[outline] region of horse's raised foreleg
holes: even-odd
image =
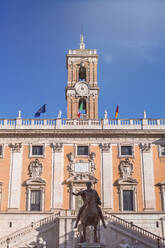
[[[94,225],[94,242],[98,242],[97,235],[97,225]]]

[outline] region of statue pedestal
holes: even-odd
[[[84,242],[82,243],[78,243],[76,246],[76,248],[105,248],[105,245],[104,244],[96,243],[92,243]]]

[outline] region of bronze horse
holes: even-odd
[[[98,242],[97,233],[97,226],[99,222],[100,218],[100,217],[96,204],[95,200],[93,196],[92,192],[86,195],[86,204],[85,208],[82,213],[81,220],[81,221],[83,228],[83,237],[81,239],[82,242],[86,242],[86,227],[89,226],[93,226],[94,228],[94,242]]]

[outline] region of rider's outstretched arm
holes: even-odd
[[[73,195],[78,196],[79,194],[80,193],[76,193],[72,192]]]

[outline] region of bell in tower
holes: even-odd
[[[69,50],[66,59],[66,64],[68,72],[68,80],[66,89],[67,111],[67,119],[75,119],[79,118],[84,119],[98,119],[98,98],[99,90],[97,80],[97,69],[98,57],[96,49],[85,49],[84,38],[81,34],[80,41],[80,49]]]

